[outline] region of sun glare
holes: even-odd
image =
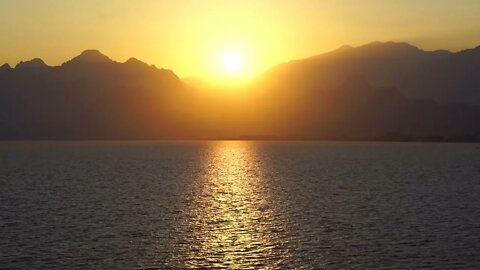
[[[224,69],[229,72],[237,72],[242,69],[244,64],[242,56],[239,53],[235,52],[228,52],[223,55],[222,60],[222,64]]]
[[[240,40],[242,39],[220,38],[216,40],[210,45],[205,47],[205,51],[203,61],[205,64],[205,69],[204,78],[212,84],[222,88],[226,88],[226,86],[239,86],[248,82],[258,71],[259,62],[262,58],[257,55],[254,47],[254,43]]]

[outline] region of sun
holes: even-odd
[[[251,44],[240,41],[225,41],[219,42],[216,45],[208,47],[208,51],[204,54],[205,72],[205,78],[214,84],[225,86],[226,85],[233,85],[238,86],[248,83],[254,75],[255,69],[253,69],[258,61]]]
[[[243,67],[244,65],[244,60],[241,54],[237,52],[228,52],[222,55],[222,66],[224,70],[231,73],[235,73],[240,71]]]

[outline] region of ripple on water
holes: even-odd
[[[0,148],[0,269],[155,269],[172,267],[266,269],[300,268],[353,269],[480,269],[480,156],[474,144],[264,142],[220,141],[209,142],[1,142]]]

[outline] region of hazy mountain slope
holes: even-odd
[[[114,62],[97,51],[87,51],[60,66],[48,67],[40,60],[29,61],[19,65],[14,69],[4,68],[0,73],[0,136],[6,138],[132,138],[172,136],[182,131],[180,126],[171,134],[171,128],[182,109],[183,84],[173,72],[150,66],[137,60],[130,60],[125,63]]]
[[[290,62],[280,65],[268,71],[260,77],[258,82],[263,88],[278,89],[284,91],[304,91],[312,89],[334,89],[351,76],[364,76],[374,87],[384,87],[395,86],[408,97],[427,99],[432,99],[441,103],[461,103],[480,104],[480,47],[456,53],[445,51],[426,52],[406,43],[384,43],[376,42],[355,48],[344,46],[334,51],[309,58]]]
[[[370,85],[364,77],[355,76],[347,79],[336,88],[325,90],[321,89],[306,91],[296,91],[294,95],[289,93],[288,97],[273,94],[268,90],[263,91],[260,104],[257,108],[259,115],[265,115],[265,125],[270,130],[275,130],[270,134],[281,134],[294,137],[311,138],[368,138],[379,137],[389,134],[401,134],[411,136],[459,136],[480,134],[480,126],[478,120],[480,116],[480,106],[470,105],[443,105],[431,100],[406,98],[396,87],[377,88]]]
[[[204,89],[184,83],[171,71],[150,66],[134,58],[122,63],[116,62],[95,50],[88,50],[59,66],[49,67],[40,59],[22,62],[14,68],[4,65],[0,67],[0,139],[162,139],[237,138],[241,136],[314,139],[375,138],[386,136],[476,136],[480,134],[480,105],[442,104],[430,98],[411,97],[411,85],[435,85],[447,76],[452,85],[472,86],[469,91],[454,93],[460,98],[475,97],[476,50],[466,51],[456,54],[445,52],[426,53],[406,44],[384,44],[374,43],[358,49],[343,47],[336,51],[305,60],[292,62],[278,67],[265,74],[260,82],[247,89]],[[421,93],[446,98],[451,92],[437,92],[436,87]],[[396,86],[378,86],[395,84],[407,86],[408,91]],[[468,65],[471,73],[459,72]],[[435,64],[450,61],[449,65]],[[432,80],[421,80],[431,75]],[[440,70],[449,75],[440,75]]]

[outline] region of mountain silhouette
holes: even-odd
[[[266,87],[278,89],[295,89],[295,91],[303,91],[313,88],[334,89],[349,77],[360,75],[364,77],[375,87],[384,87],[395,86],[407,97],[425,99],[431,99],[443,104],[454,103],[466,103],[480,105],[480,47],[453,53],[444,50],[432,51],[423,51],[407,43],[383,42],[375,42],[358,47],[343,46],[331,52],[304,59],[288,62],[273,68],[261,76],[262,87]]]
[[[108,57],[97,50],[86,50],[81,53],[81,54],[66,62],[62,65],[83,64],[89,64],[96,63],[94,64],[107,63],[111,63],[115,62]]]
[[[15,67],[16,69],[29,68],[42,68],[47,67],[47,66],[42,59],[37,58],[31,59],[33,60],[18,63]]]
[[[3,71],[7,71],[12,69],[10,65],[7,63],[5,65],[4,63],[1,67],[0,65],[0,72]]]
[[[133,57],[122,63],[111,59],[97,50],[88,50],[58,66],[48,66],[39,58],[20,63],[13,68],[6,64],[0,67],[0,139],[194,139],[257,138],[312,139],[372,139],[439,138],[444,141],[453,138],[480,139],[480,107],[477,103],[480,60],[480,48],[454,53],[444,51],[426,52],[405,43],[382,43],[376,42],[359,47],[343,46],[332,52],[283,64],[266,72],[247,88],[240,91],[209,90],[206,84],[191,79],[187,85],[170,70],[157,68]]]
[[[11,70],[1,69],[0,74],[0,137],[12,139],[60,139],[69,138],[73,139],[98,138],[155,138],[180,136],[172,133],[181,131],[181,127],[174,114],[180,114],[183,104],[181,100],[184,88],[183,83],[171,70],[159,69],[154,66],[114,62],[96,50],[89,50],[59,66],[51,67],[46,65],[39,59],[21,63]],[[172,126],[177,127],[173,131]]]

